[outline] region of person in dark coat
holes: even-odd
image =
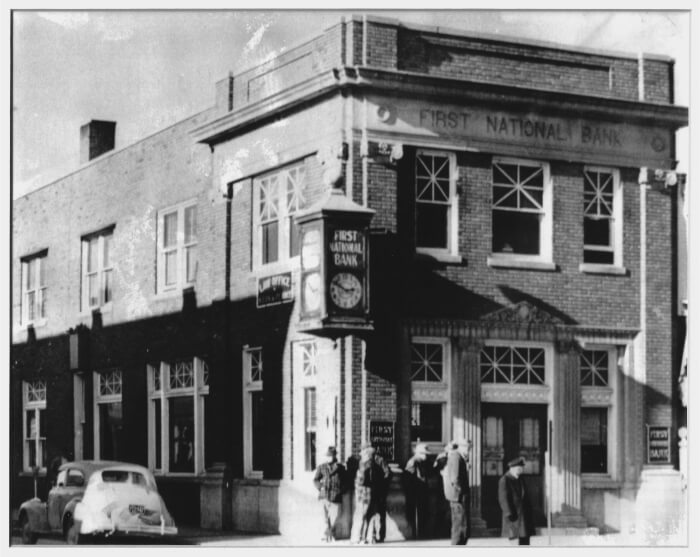
[[[430,453],[426,444],[418,442],[414,450],[414,455],[407,463],[405,469],[407,482],[407,514],[408,522],[412,525],[414,537],[417,539],[423,537],[427,534],[426,527],[429,501],[428,484],[429,467],[426,456]]]
[[[452,442],[447,454],[445,467],[442,471],[445,498],[450,502],[451,518],[451,545],[466,545],[469,537],[469,503],[470,499],[467,460],[465,453],[468,446],[466,442]]]
[[[375,447],[371,447],[373,461],[381,473],[376,483],[375,513],[374,540],[375,544],[384,542],[386,534],[386,513],[387,511],[386,504],[391,478],[391,470],[385,459],[378,453]]]
[[[375,531],[379,525],[379,521],[377,517],[377,500],[381,493],[381,485],[384,476],[382,468],[377,463],[374,458],[374,448],[368,444],[364,444],[361,449],[360,459],[355,478],[355,510],[352,529],[352,542],[362,544],[375,543],[379,533]]]
[[[326,453],[326,461],[320,464],[316,469],[313,481],[319,492],[318,498],[321,502],[323,517],[323,533],[322,540],[328,542],[334,541],[333,528],[339,513],[342,502],[342,497],[345,484],[345,467],[337,461],[337,452],[334,446],[330,446]]]
[[[531,509],[526,488],[521,475],[524,469],[525,461],[523,457],[519,457],[508,462],[508,471],[499,479],[498,492],[499,504],[502,511],[502,536],[512,540],[518,538],[518,545],[530,545],[530,536],[535,532],[532,526]]]

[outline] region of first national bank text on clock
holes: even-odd
[[[332,240],[329,244],[329,249],[333,258],[333,264],[338,267],[343,267],[360,268],[364,266],[364,238],[362,232],[358,230],[337,229],[333,231]]]

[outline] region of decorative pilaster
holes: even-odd
[[[456,367],[457,373],[452,373],[455,381],[452,386],[453,413],[454,419],[453,425],[454,437],[467,439],[472,442],[470,459],[471,465],[469,475],[471,490],[470,512],[473,529],[478,530],[485,529],[486,525],[481,516],[481,394],[480,353],[483,346],[483,340],[463,337],[456,340]]]
[[[554,527],[586,527],[587,524],[581,513],[581,468],[580,445],[580,406],[581,402],[580,375],[580,354],[578,344],[573,339],[564,339],[556,342],[556,363],[553,381],[553,446],[549,448],[552,452],[552,483],[550,487],[553,515],[552,519]]]

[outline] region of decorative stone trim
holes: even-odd
[[[481,398],[482,402],[519,403],[549,403],[550,388],[548,386],[522,385],[507,385],[481,384]]]
[[[430,387],[416,386],[414,382],[412,389],[412,397],[414,400],[427,401],[435,401],[444,402],[448,400],[448,390],[446,385],[442,384],[440,386]]]
[[[612,404],[613,389],[604,387],[581,387],[581,405],[600,406],[607,406]]]

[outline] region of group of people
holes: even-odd
[[[359,462],[349,461],[348,471],[337,459],[337,451],[334,446],[328,448],[324,461],[317,467],[314,477],[314,483],[319,492],[318,497],[321,503],[323,516],[323,529],[322,540],[328,542],[334,541],[334,525],[341,507],[343,494],[349,487],[349,483],[354,468],[355,509],[351,537],[352,543],[367,544],[383,542],[386,532],[386,499],[391,473],[387,463],[370,444],[363,444],[361,448]]]
[[[323,514],[323,541],[334,541],[334,525],[341,507],[343,494],[348,488],[354,472],[355,511],[353,518],[351,538],[353,543],[366,544],[383,542],[386,531],[386,500],[391,473],[388,465],[370,444],[362,444],[358,463],[350,460],[348,470],[338,461],[335,447],[328,447],[325,461],[317,467],[313,480],[318,490]],[[406,465],[405,470],[411,480],[407,502],[409,521],[413,523],[415,537],[422,537],[421,527],[430,511],[428,507],[428,479],[434,468],[441,474],[444,496],[449,503],[451,520],[450,539],[452,545],[466,545],[471,534],[470,513],[470,489],[469,478],[471,441],[460,440],[450,442],[431,464],[428,457],[430,453],[426,443],[417,443],[413,455]],[[499,479],[498,500],[502,515],[501,536],[517,541],[519,545],[529,545],[533,529],[530,504],[522,474],[526,463],[522,456],[508,462],[508,471]]]

